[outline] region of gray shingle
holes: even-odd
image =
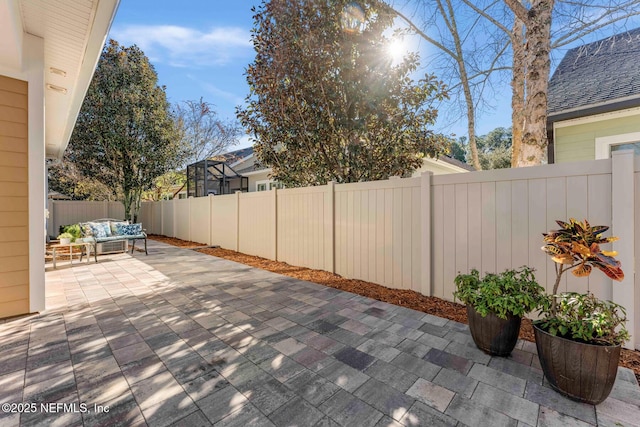
[[[618,99],[640,94],[640,80],[638,76],[640,72],[640,28],[619,34],[569,50],[555,71],[549,83],[548,100],[548,110],[550,114],[561,112],[566,110],[614,101]]]

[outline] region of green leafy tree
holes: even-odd
[[[451,141],[450,151],[448,155],[453,158],[462,162],[466,163],[468,155],[469,149],[467,141],[467,137],[462,136],[456,141]]]
[[[510,128],[506,128],[498,127],[485,135],[476,137],[476,142],[478,159],[482,170],[509,168],[511,167],[512,133]],[[450,156],[468,164],[472,164],[472,157],[466,137],[463,136],[451,143]]]
[[[387,54],[391,40],[388,36],[395,14],[374,0],[358,2],[343,0],[329,2],[317,0],[270,0],[262,3],[255,12],[252,39],[256,55],[246,72],[250,88],[246,108],[238,108],[238,117],[255,141],[254,149],[261,164],[273,168],[272,177],[289,187],[324,184],[328,181],[349,182],[385,179],[390,176],[407,174],[421,165],[424,155],[436,156],[447,149],[448,139],[430,130],[438,114],[431,103],[446,96],[443,85],[432,75],[426,75],[416,82],[410,77],[420,64],[416,53],[408,53],[398,64]]]
[[[483,170],[509,168],[511,167],[512,133],[511,128],[506,128],[498,127],[485,135],[478,137],[477,143],[479,160]]]
[[[110,39],[104,48],[95,73],[77,120],[64,161],[73,163],[82,176],[90,177],[112,189],[115,195],[120,195],[125,208],[125,218],[135,221],[139,211],[142,192],[151,187],[155,179],[179,164],[184,153],[182,142],[167,100],[164,87],[158,86],[156,72],[146,56],[137,46],[125,47]]]
[[[103,201],[110,201],[119,199],[116,189],[108,187],[95,179],[83,175],[74,164],[68,161],[63,161],[55,165],[49,167],[48,174],[48,189],[70,197],[74,200]]]

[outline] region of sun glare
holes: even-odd
[[[391,59],[393,64],[396,64],[402,61],[403,57],[407,54],[408,50],[407,44],[401,39],[392,39],[389,43],[387,47],[387,54]]]

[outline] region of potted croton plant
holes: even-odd
[[[618,253],[601,250],[600,245],[615,241],[618,237],[603,237],[602,233],[608,230],[608,226],[591,226],[586,219],[582,223],[571,218],[569,222],[556,221],[561,228],[544,233],[543,251],[550,255],[555,263],[556,275],[553,292],[540,320],[533,323],[538,354],[544,374],[552,388],[571,399],[595,405],[605,400],[609,394],[615,381],[622,343],[629,338],[625,325],[625,311],[623,307],[610,301],[599,300],[591,294],[565,293],[558,295],[558,288],[564,273],[570,270],[575,277],[587,277],[596,267],[614,281],[621,281],[624,277],[620,262],[614,258]]]
[[[509,269],[499,274],[487,273],[481,279],[478,270],[473,269],[470,274],[460,274],[455,278],[456,290],[453,295],[466,304],[467,313],[471,335],[477,347],[489,354],[499,356],[509,356],[516,344],[523,315],[537,309],[547,301],[544,289],[536,282],[532,268],[524,266],[516,270]]]

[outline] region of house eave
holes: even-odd
[[[632,96],[621,98],[600,103],[577,107],[556,112],[550,113],[547,118],[547,125],[548,129],[552,129],[552,124],[556,122],[574,119],[587,116],[591,116],[621,110],[632,108],[640,106],[640,93]]]

